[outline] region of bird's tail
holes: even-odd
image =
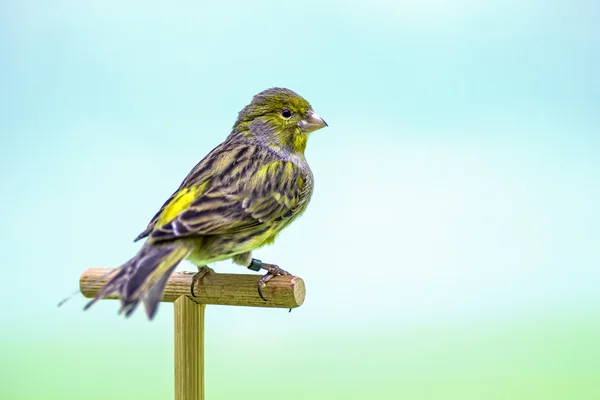
[[[146,243],[140,250],[137,255],[120,267],[115,270],[110,280],[98,294],[84,307],[85,311],[97,301],[114,293],[118,294],[121,300],[121,306],[120,313],[124,313],[127,318],[138,306],[142,302],[149,319],[153,318],[157,310],[160,299],[168,279],[180,261],[189,255],[190,249],[181,245],[171,244],[157,244]]]

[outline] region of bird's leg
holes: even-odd
[[[201,265],[203,266],[197,266],[198,270],[198,271],[193,277],[191,287],[191,291],[192,297],[196,297],[194,292],[194,288],[198,280],[203,278],[209,273],[214,273],[213,269],[205,265]]]
[[[247,252],[236,255],[232,258],[233,262],[239,265],[245,266],[249,269],[258,272],[262,269],[266,270],[267,274],[258,279],[257,286],[259,295],[265,302],[266,300],[261,290],[267,285],[265,284],[275,276],[282,275],[291,275],[290,273],[273,264],[264,263],[260,260],[252,258],[251,252]]]
[[[266,285],[267,282],[276,276],[285,275],[291,275],[290,273],[282,269],[278,266],[274,264],[264,263],[260,260],[253,258],[248,268],[248,269],[259,272],[262,268],[268,272],[259,279],[257,283],[259,296],[265,301],[267,301],[263,295],[262,290]]]

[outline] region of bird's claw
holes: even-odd
[[[258,293],[262,300],[267,301],[262,292],[262,288],[266,286],[266,284],[274,275],[270,273],[267,273],[259,279],[257,284],[258,292]]]
[[[202,266],[198,267],[198,272],[193,276],[192,280],[191,289],[191,293],[192,297],[196,297],[194,291],[195,286],[198,280],[203,279],[206,275],[210,273],[214,273],[213,269],[207,266]]]
[[[276,276],[290,276],[290,273],[282,269],[278,266],[273,264],[262,263],[261,268],[269,271],[265,275],[258,279],[257,285],[259,296],[265,301],[267,301],[262,292],[262,290],[266,285],[266,283]]]

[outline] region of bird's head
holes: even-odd
[[[254,96],[253,100],[239,113],[238,118],[233,128],[233,134],[241,134],[253,137],[267,145],[284,149],[294,153],[303,153],[310,133],[327,126],[326,122],[314,112],[309,102],[293,91],[283,88],[270,88]]]

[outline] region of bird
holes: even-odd
[[[305,211],[313,193],[314,181],[313,174],[305,157],[305,150],[310,134],[329,125],[313,109],[308,101],[291,89],[274,87],[258,93],[239,113],[230,133],[225,140],[206,155],[188,174],[175,192],[169,197],[135,241],[145,239],[144,244],[133,258],[111,272],[108,281],[84,309],[88,309],[99,300],[116,293],[121,301],[119,313],[129,317],[142,302],[147,316],[151,321],[155,317],[162,293],[169,278],[179,263],[186,259],[199,269],[194,279],[212,271],[207,264],[228,259],[253,271],[267,271],[257,281],[258,296],[265,300],[261,290],[273,276],[290,274],[275,264],[267,263],[253,257],[252,252],[261,247],[273,243],[280,232],[287,227]]]

